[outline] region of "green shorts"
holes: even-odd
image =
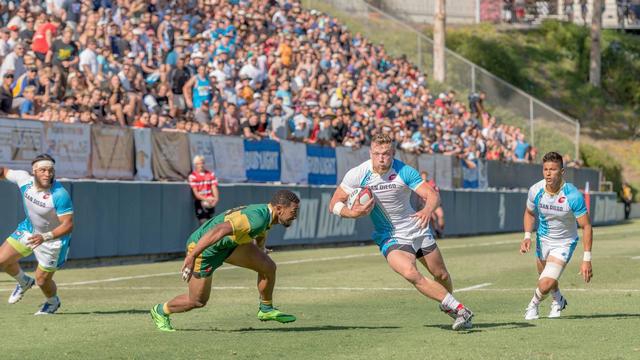
[[[211,276],[215,270],[220,267],[223,263],[232,253],[238,245],[238,244],[229,237],[225,236],[213,245],[207,248],[196,258],[193,274],[196,278],[205,278]],[[197,245],[198,240],[194,240],[190,239],[187,244],[187,254]]]

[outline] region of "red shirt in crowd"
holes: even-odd
[[[209,197],[212,196],[212,186],[218,186],[218,182],[216,177],[214,173],[205,169],[205,172],[199,173],[194,171],[190,174],[188,178],[189,184],[193,190],[194,190],[199,194],[205,197]]]
[[[52,40],[56,35],[57,26],[52,23],[45,23],[38,27],[34,34],[32,43],[31,48],[34,52],[37,52],[42,54],[46,54],[49,50],[49,45],[46,40],[46,33],[51,30]]]

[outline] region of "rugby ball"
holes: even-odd
[[[357,201],[363,205],[367,203],[373,196],[371,189],[367,187],[358,187],[349,195],[347,203],[347,208],[351,209]]]

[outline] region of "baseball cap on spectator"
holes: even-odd
[[[204,56],[201,52],[197,51],[191,54],[191,58],[195,59],[197,58],[204,59]]]
[[[336,116],[331,109],[329,109],[323,112],[325,113],[322,116],[323,119],[330,118],[328,119],[332,119],[336,117]]]

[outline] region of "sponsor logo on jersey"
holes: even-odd
[[[49,198],[50,196],[50,194],[44,194],[43,196],[43,200],[44,198],[45,200]]]
[[[389,180],[391,181],[394,180],[397,176],[397,174],[392,174],[389,176]]]
[[[560,211],[564,211],[564,209],[562,206],[558,206],[549,204],[540,203],[539,206],[539,208],[549,210]]]
[[[36,199],[32,196],[26,192],[25,191],[24,197],[28,200],[36,205],[46,208],[47,206],[47,204],[41,201]]]
[[[372,185],[371,184],[370,189],[374,191],[382,190],[395,189],[399,188],[399,185],[395,183],[390,183],[388,184],[378,184]]]
[[[565,202],[566,198],[567,197],[562,196],[558,199],[558,203],[560,203],[561,204]]]

